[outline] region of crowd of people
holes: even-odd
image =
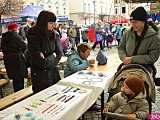
[[[138,7],[131,13],[130,18],[130,22],[131,26],[122,25],[121,23],[114,25],[107,23],[104,24],[101,20],[96,24],[88,26],[78,27],[77,23],[73,23],[68,29],[65,24],[59,26],[56,20],[56,16],[54,13],[47,11],[41,11],[37,19],[36,23],[29,18],[26,25],[22,25],[19,29],[18,23],[12,23],[8,24],[8,31],[2,35],[2,51],[4,55],[4,62],[8,77],[13,80],[13,87],[15,92],[24,88],[24,78],[28,76],[27,67],[25,63],[24,52],[27,49],[28,54],[30,62],[31,75],[33,92],[37,93],[48,87],[53,85],[57,83],[61,78],[57,67],[58,63],[63,55],[68,57],[64,70],[64,78],[86,68],[95,63],[94,59],[87,59],[90,54],[91,50],[95,50],[97,44],[99,43],[101,51],[106,47],[111,50],[112,45],[117,45],[118,50],[118,54],[120,59],[124,65],[135,64],[139,64],[143,66],[152,74],[152,67],[159,57],[160,53],[160,40],[158,36],[158,28],[156,32],[152,24],[148,25],[147,17],[147,13],[143,7]],[[142,98],[142,91],[144,87],[144,80],[138,76],[132,76],[125,79],[122,91],[117,94],[108,102],[107,102],[103,112],[111,111],[111,112],[127,114],[129,120],[133,120],[135,118],[145,119],[148,112],[149,114],[148,105],[145,99]],[[88,44],[89,41],[93,42],[92,48]],[[99,111],[100,108],[94,109]],[[15,64],[12,64],[14,60]],[[125,107],[128,109],[123,109]],[[133,106],[133,109],[130,107]]]

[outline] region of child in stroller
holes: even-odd
[[[109,94],[108,101],[106,102],[109,102],[115,94],[116,94],[121,91],[121,89],[125,80],[131,76],[140,76],[144,81],[144,91],[143,89],[141,93],[140,91],[140,94],[143,93],[144,99],[140,99],[143,101],[148,100],[146,101],[148,101],[149,110],[148,108],[148,113],[150,113],[152,108],[152,102],[155,102],[155,88],[153,78],[156,78],[152,76],[151,75],[143,66],[136,64],[131,64],[127,65],[121,64],[118,68],[116,73],[115,74],[114,78],[108,90]],[[124,111],[126,110],[125,106],[124,109],[121,110],[120,114],[116,113],[115,112],[117,111],[112,111],[110,112],[114,112],[114,117],[113,114],[109,115],[108,113],[104,113],[105,116],[107,116],[107,120],[112,119],[110,118],[117,118],[117,117],[118,115],[122,116],[123,115],[127,117],[129,113],[123,114],[123,110]],[[143,118],[136,114],[136,117],[139,117],[141,119],[147,119],[143,117]],[[133,92],[135,92],[134,90],[136,89],[137,91],[137,86],[135,86]],[[133,112],[133,113],[137,113],[136,112],[138,109]],[[141,105],[143,104],[144,106],[144,104],[142,101]],[[147,115],[147,110],[145,114]],[[121,120],[121,118],[118,118],[119,119]],[[137,82],[133,83],[134,84]],[[154,68],[153,70],[155,70]],[[106,112],[105,110],[104,112]],[[127,118],[125,119],[127,120]],[[131,120],[130,118],[129,120]],[[116,114],[116,117],[115,116]]]
[[[114,95],[106,105],[103,111],[104,112],[108,112],[108,111],[116,113],[127,114],[128,114],[127,117],[129,120],[134,120],[136,118],[145,119],[147,114],[149,113],[149,106],[147,100],[145,98],[143,93],[142,92],[144,88],[144,80],[139,76],[130,76],[124,80],[124,85],[123,83],[122,91]]]

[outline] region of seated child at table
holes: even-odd
[[[66,77],[75,73],[79,71],[87,69],[91,64],[95,64],[95,60],[94,59],[90,59],[88,60],[86,59],[90,56],[91,48],[88,43],[84,42],[82,43],[80,43],[77,47],[77,52],[76,50],[72,48],[71,50],[66,53],[67,58],[68,57],[65,65],[64,72],[64,77]],[[101,108],[102,107],[98,105],[97,106],[95,102],[90,108],[89,110],[94,111],[100,110]]]
[[[122,88],[122,91],[112,96],[112,97],[108,103],[106,103],[106,105],[103,111],[103,113],[107,112],[111,112],[115,113],[124,114],[128,116],[126,117],[130,120],[135,120],[133,119],[138,118],[144,120],[149,112],[149,107],[148,102],[145,98],[144,94],[142,92],[144,88],[144,82],[142,78],[138,76],[130,76],[124,80],[124,84]]]
[[[66,77],[75,73],[79,71],[87,69],[91,64],[95,64],[95,60],[93,59],[91,59],[87,60],[88,56],[89,57],[91,49],[88,43],[85,42],[80,44],[77,47],[77,52],[76,50],[72,48],[71,50],[66,53],[67,58],[68,56],[66,63],[66,65],[64,69],[64,77]]]

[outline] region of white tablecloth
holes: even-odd
[[[20,116],[22,120],[24,120],[27,118],[32,118],[36,117],[36,120],[76,120],[94,103],[101,94],[105,88],[107,88],[110,84],[110,82],[113,76],[113,73],[105,72],[101,73],[101,77],[99,76],[99,72],[94,71],[93,74],[88,74],[88,71],[83,71],[81,74],[77,73],[63,79],[56,84],[32,96],[0,112],[1,116],[3,111],[5,117],[1,119],[4,120],[15,120],[15,118],[13,118],[17,115]],[[70,98],[69,102],[65,102],[65,101]],[[65,97],[61,97],[65,95]]]

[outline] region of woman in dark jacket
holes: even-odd
[[[23,55],[24,52],[27,47],[27,46],[22,37],[18,35],[19,30],[18,29],[18,24],[16,23],[11,23],[9,24],[8,25],[8,30],[7,32],[2,34],[2,51],[4,55],[4,62],[7,74],[9,78],[13,80],[13,84],[14,92],[16,92],[24,88],[24,78],[27,77],[28,72],[27,69]]]
[[[54,13],[47,11],[41,11],[39,15],[35,26],[31,28],[28,32],[27,38],[28,42],[28,53],[30,58],[31,64],[31,75],[33,86],[32,88],[34,93],[36,93],[43,90],[44,89],[55,84],[61,79],[59,73],[57,66],[57,65],[60,60],[63,53],[59,34],[54,30],[56,19],[56,17]]]

